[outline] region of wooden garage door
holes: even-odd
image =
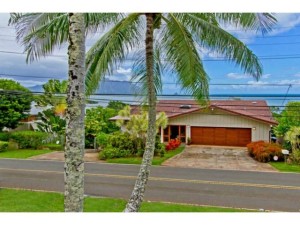
[[[212,145],[233,146],[245,146],[249,143],[251,142],[251,129],[249,128],[225,128],[203,127],[191,127],[191,136],[192,144]]]

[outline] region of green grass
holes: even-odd
[[[295,172],[300,173],[300,165],[288,164],[284,162],[269,162],[269,164],[281,172]]]
[[[153,160],[152,165],[160,165],[166,160],[180,153],[184,150],[184,146],[182,146],[174,150],[166,152],[167,153],[163,156],[165,157],[154,157]],[[127,157],[125,158],[121,158],[107,159],[106,162],[111,163],[129,164],[141,164],[142,160],[142,157]]]
[[[37,150],[23,149],[19,149],[17,150],[8,150],[1,152],[0,153],[0,158],[15,158],[22,159],[29,158],[29,157],[43,154],[48,153],[53,151],[49,150]]]
[[[0,212],[64,212],[63,205],[63,194],[59,193],[55,193],[32,191],[25,190],[5,189],[0,189]],[[237,209],[231,208],[209,207],[178,204],[163,203],[157,202],[143,202],[140,212],[247,212],[247,210]],[[121,212],[125,209],[126,201],[121,199],[105,198],[100,198],[86,197],[84,204],[84,212]]]

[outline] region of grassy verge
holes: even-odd
[[[182,146],[174,150],[166,152],[167,153],[163,156],[165,157],[154,157],[153,160],[152,165],[160,165],[166,160],[180,153],[184,150],[184,146]],[[142,157],[128,157],[126,158],[121,158],[107,159],[106,162],[113,163],[130,164],[141,164],[142,160]]]
[[[1,152],[0,153],[0,158],[17,158],[22,159],[29,158],[29,157],[43,154],[48,153],[53,151],[49,150],[33,150],[23,149],[19,149],[17,150],[8,150]]]
[[[63,194],[57,193],[53,193],[32,191],[24,190],[4,189],[0,189],[0,212],[63,212]],[[179,204],[174,204],[154,202],[144,202],[141,208],[141,212],[247,212],[247,210],[228,208],[196,206]],[[122,212],[125,206],[126,201],[121,199],[105,198],[98,198],[86,197],[84,204],[84,212]]]
[[[288,164],[284,162],[270,162],[269,164],[281,172],[295,172],[300,173],[300,165]]]

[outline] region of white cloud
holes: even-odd
[[[271,35],[275,35],[286,32],[292,29],[296,26],[300,24],[300,14],[290,13],[277,13],[279,14],[275,14],[277,21],[276,29],[272,29],[274,30],[269,34]]]
[[[228,78],[233,79],[245,79],[249,78],[249,76],[245,74],[230,73],[226,75]]]
[[[121,67],[120,67],[116,70],[117,72],[117,73],[126,75],[131,74],[132,70],[131,68],[126,69]]]
[[[294,75],[296,77],[300,77],[300,72]]]
[[[277,20],[277,22],[275,26],[274,24],[272,31],[271,31],[265,36],[274,36],[288,31],[292,29],[296,26],[300,24],[300,14],[298,13],[276,13],[274,15]],[[242,41],[243,43],[247,44],[251,43],[255,41],[255,37],[260,36],[262,36],[261,33],[254,30],[249,30],[245,31],[244,29],[237,26],[233,26],[232,24],[223,24],[222,27]]]
[[[272,75],[270,74],[263,74],[261,78],[263,79],[267,79]]]
[[[295,79],[291,80],[285,79],[286,80],[281,80],[276,82],[277,84],[286,85],[290,85],[291,83],[291,85],[295,84],[299,85],[297,84],[300,84],[300,79]]]
[[[240,74],[234,73],[230,73],[226,75],[228,78],[233,79],[237,79],[235,80],[242,79],[247,79],[252,78],[252,76],[248,74]],[[270,74],[263,74],[261,78],[263,79],[267,79],[272,75]]]

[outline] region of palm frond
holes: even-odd
[[[108,25],[116,23],[124,17],[125,16],[121,13],[85,13],[85,20],[86,32],[89,33],[95,33],[96,31],[105,29],[107,26]]]
[[[226,24],[237,25],[235,26],[239,28],[250,29],[256,30],[256,32],[261,32],[264,34],[272,30],[272,28],[276,23],[276,19],[272,14],[268,13],[216,13],[215,15],[218,20],[221,21]]]
[[[17,35],[17,40],[22,43],[25,48],[25,52],[27,52],[27,56],[26,61],[31,62],[38,59],[42,56],[52,53],[55,47],[59,46],[66,42],[68,37],[68,15],[65,13],[27,13],[25,14],[11,15],[12,19],[10,20],[10,24],[15,26]]]
[[[119,22],[97,41],[94,45],[88,52],[86,55],[86,69],[87,73],[86,78],[86,94],[89,95],[93,93],[97,89],[102,78],[107,74],[111,74],[115,65],[123,60],[126,54],[134,47],[139,43],[141,39],[141,35],[139,31],[139,18],[140,14],[136,13],[130,14]]]
[[[191,34],[181,22],[171,13],[169,13],[167,18],[163,17],[167,25],[167,29],[165,29],[164,40],[164,47],[166,50],[166,56],[169,62],[173,67],[178,75],[178,82],[182,84],[182,88],[189,93],[191,93],[199,102],[203,104],[208,98],[208,76],[203,67],[203,65],[196,48]]]
[[[137,88],[137,92],[145,96],[149,95],[148,94],[148,91],[146,79],[147,79],[146,68],[146,56],[144,51],[141,51],[137,56],[138,60],[133,64],[133,75],[131,79],[131,81],[136,82],[138,83]],[[156,95],[162,93],[162,79],[161,79],[164,69],[164,65],[161,60],[161,53],[160,49],[161,49],[157,42],[154,45],[154,72],[153,70],[154,78],[154,83]]]
[[[27,13],[23,14],[17,13],[12,13],[8,24],[15,26],[17,34],[17,40],[22,43],[25,48],[25,52],[27,52],[27,56],[26,61],[31,62],[37,60],[41,57],[52,53],[55,48],[60,46],[68,41],[68,30],[69,26],[68,21],[68,13]],[[122,15],[118,13],[85,13],[85,20],[86,32],[96,32],[100,28],[104,29],[107,25],[117,21]]]
[[[235,63],[239,66],[247,73],[248,73],[257,79],[261,76],[262,72],[262,66],[259,61],[257,57],[245,44],[240,41],[235,37],[221,28],[217,26],[213,25],[196,15],[198,14],[188,13],[183,14],[176,14],[176,16],[184,25],[188,29],[194,34],[194,38],[200,46],[214,51],[215,52],[222,55],[227,59]]]

